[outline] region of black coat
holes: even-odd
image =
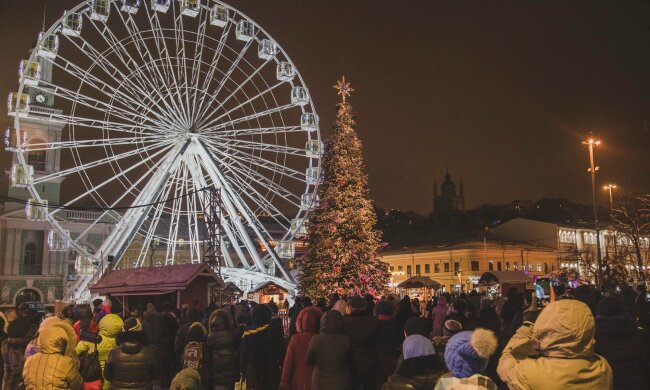
[[[280,382],[280,372],[281,360],[282,340],[277,338],[277,333],[274,326],[270,325],[266,325],[246,331],[241,341],[241,366],[242,372],[246,379],[247,389],[262,390],[277,390]]]
[[[213,385],[225,385],[237,382],[240,378],[240,349],[241,335],[238,331],[234,330],[224,330],[214,331],[209,334],[207,340],[208,351],[211,355],[211,377]]]
[[[379,320],[378,325],[377,347],[376,351],[377,357],[377,384],[379,388],[387,379],[391,375],[395,372],[402,345],[404,338],[404,333],[401,324],[394,318],[389,320]]]
[[[424,390],[433,390],[440,376],[444,374],[446,370],[444,365],[435,354],[426,356],[411,358],[404,360],[396,372],[388,380],[382,387],[382,390],[401,390],[405,389]]]
[[[24,362],[24,354],[26,346],[29,342],[24,338],[9,338],[2,342],[1,350],[4,369],[4,388],[20,390],[25,388],[24,385],[22,373]]]
[[[111,382],[112,389],[117,390],[135,389],[140,390],[148,390],[153,388],[153,382],[159,377],[159,364],[156,347],[149,345],[147,334],[142,331],[137,332],[120,332],[116,338],[116,343],[118,347],[109,352],[104,371],[104,377]]]
[[[622,318],[598,318],[596,322],[595,343],[595,353],[604,357],[612,368],[614,389],[645,389],[647,382],[643,375],[647,357],[647,353],[642,339],[632,319]]]
[[[343,331],[350,339],[350,346],[352,354],[352,378],[353,384],[364,384],[364,388],[368,387],[366,384],[374,383],[376,379],[376,369],[377,341],[379,326],[378,318],[368,315],[364,312],[354,312],[344,317]]]

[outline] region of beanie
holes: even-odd
[[[125,332],[131,332],[142,331],[142,325],[139,319],[135,317],[131,317],[127,319],[123,323],[122,327],[122,331]]]
[[[417,334],[425,336],[426,334],[426,320],[420,317],[412,316],[406,322],[404,326],[404,330],[407,336],[409,336]]]
[[[447,366],[454,377],[461,378],[466,378],[476,374],[481,374],[485,369],[487,365],[489,357],[496,351],[498,343],[496,337],[492,331],[479,328],[474,331],[463,331],[451,337],[446,346],[444,356]]]
[[[445,321],[443,325],[443,332],[444,336],[452,336],[461,331],[462,331],[462,325],[459,321],[451,319],[446,321]]]
[[[358,310],[365,310],[366,308],[366,301],[362,298],[358,296],[354,296],[354,297],[349,298],[348,305],[353,311]]]
[[[406,359],[427,356],[435,354],[435,350],[433,345],[431,341],[427,338],[419,334],[415,334],[407,337],[403,343],[403,358]]]

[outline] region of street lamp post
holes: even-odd
[[[594,159],[594,147],[600,144],[600,140],[595,140],[591,131],[586,141],[583,141],[583,144],[587,145],[589,153],[590,168],[587,170],[591,175],[592,194],[593,210],[596,234],[597,256],[597,285],[602,287],[602,257],[600,243],[600,235],[598,223],[598,219],[596,199],[596,171],[600,168],[595,166]]]
[[[603,188],[604,190],[608,190],[609,194],[609,198],[610,212],[611,213],[613,214],[613,195],[612,190],[617,188],[616,184],[610,184],[612,183],[609,184],[604,186]]]
[[[608,190],[609,194],[610,214],[610,219],[612,223],[612,228],[614,235],[614,258],[616,261],[617,255],[617,237],[616,228],[614,224],[613,203],[613,194],[612,190],[617,188],[616,184],[611,183],[609,184],[604,186],[603,188],[604,190]]]

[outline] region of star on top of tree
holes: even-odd
[[[346,96],[350,96],[352,91],[353,92],[356,90],[350,87],[350,83],[345,81],[345,76],[342,76],[342,80],[338,80],[336,85],[332,86],[339,91],[336,93],[342,97],[342,102],[345,103],[346,101]]]

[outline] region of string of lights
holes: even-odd
[[[18,198],[8,196],[0,195],[0,200],[7,202],[13,202],[27,205],[45,207],[52,209],[57,209],[79,211],[115,211],[132,209],[155,206],[190,196],[194,194],[207,190],[211,187],[202,187],[202,188],[192,191],[180,196],[166,199],[156,202],[144,204],[119,207],[92,207],[70,206],[40,203],[30,201]]]

